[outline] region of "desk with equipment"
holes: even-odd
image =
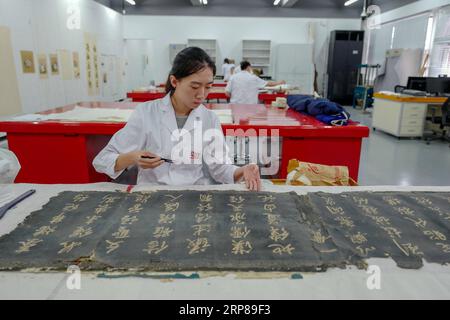
[[[440,77],[442,78],[409,77],[407,87],[396,86],[401,89],[399,93],[389,92],[378,92],[374,94],[375,102],[374,100],[373,120],[372,124],[373,128],[389,133],[397,137],[422,137],[424,133],[425,122],[429,105],[439,106],[438,107],[442,106],[447,99],[450,93],[450,78]]]

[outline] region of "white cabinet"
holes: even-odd
[[[242,60],[248,60],[254,68],[263,69],[263,76],[270,76],[272,72],[271,67],[271,40],[243,40],[242,45]]]
[[[312,94],[314,90],[313,84],[314,80],[313,47],[312,44],[307,43],[305,44],[279,44],[276,48],[275,78],[278,80],[285,80],[288,84],[299,88],[299,91],[304,94]]]
[[[185,44],[169,44],[169,59],[171,64],[173,64],[174,59],[177,54],[181,51],[187,47],[187,45]]]
[[[212,58],[213,62],[217,65],[217,44],[215,39],[188,39],[188,47],[198,47],[202,49]]]
[[[374,104],[372,125],[375,129],[384,131],[398,137],[419,137],[423,136],[424,126],[427,107],[427,103],[406,102],[375,98]]]

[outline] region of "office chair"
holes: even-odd
[[[430,121],[435,124],[439,124],[440,134],[437,134],[434,130],[432,135],[424,137],[426,144],[429,145],[431,141],[438,140],[442,140],[450,142],[450,109],[449,111],[450,98],[447,99],[443,104],[441,108],[441,116],[436,116],[436,112],[433,112]],[[450,148],[450,143],[449,146]]]
[[[396,85],[394,88],[394,92],[397,93],[402,93],[404,89],[408,89],[406,88],[408,87],[400,85]]]

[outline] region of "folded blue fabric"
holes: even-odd
[[[350,116],[340,104],[332,102],[327,99],[321,98],[316,99],[312,96],[308,95],[287,95],[287,103],[289,107],[297,111],[314,116],[319,120],[330,125],[340,125],[338,126],[346,125]]]
[[[313,100],[313,96],[305,95],[287,95],[287,103],[289,107],[295,110],[300,112],[304,112],[306,110],[307,106],[311,101],[312,98]]]
[[[320,114],[316,116],[316,119],[329,125],[338,126],[343,126],[347,125],[349,117],[348,113],[344,111],[340,113],[333,115]]]

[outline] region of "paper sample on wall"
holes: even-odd
[[[58,50],[58,54],[60,59],[61,69],[62,80],[73,80],[73,73],[74,75],[73,68],[70,53],[68,50]]]
[[[80,68],[79,57],[79,53],[77,52],[73,52],[73,59],[74,77],[76,79],[80,79]]]
[[[86,72],[88,88],[88,96],[98,95],[100,92],[100,83],[99,74],[97,45],[97,41],[95,36],[88,33],[84,33],[84,42],[86,58]]]
[[[38,65],[39,75],[41,79],[48,79],[48,69],[47,58],[46,54],[38,54]]]
[[[8,28],[0,26],[0,77],[0,96],[2,100],[0,111],[0,116],[21,113],[21,103],[16,72],[12,47],[10,30]]]
[[[34,58],[33,52],[31,51],[20,51],[21,57],[21,61],[22,65],[23,73],[35,73]]]
[[[49,54],[50,62],[51,74],[54,75],[59,75],[59,67],[58,58],[57,54]]]

